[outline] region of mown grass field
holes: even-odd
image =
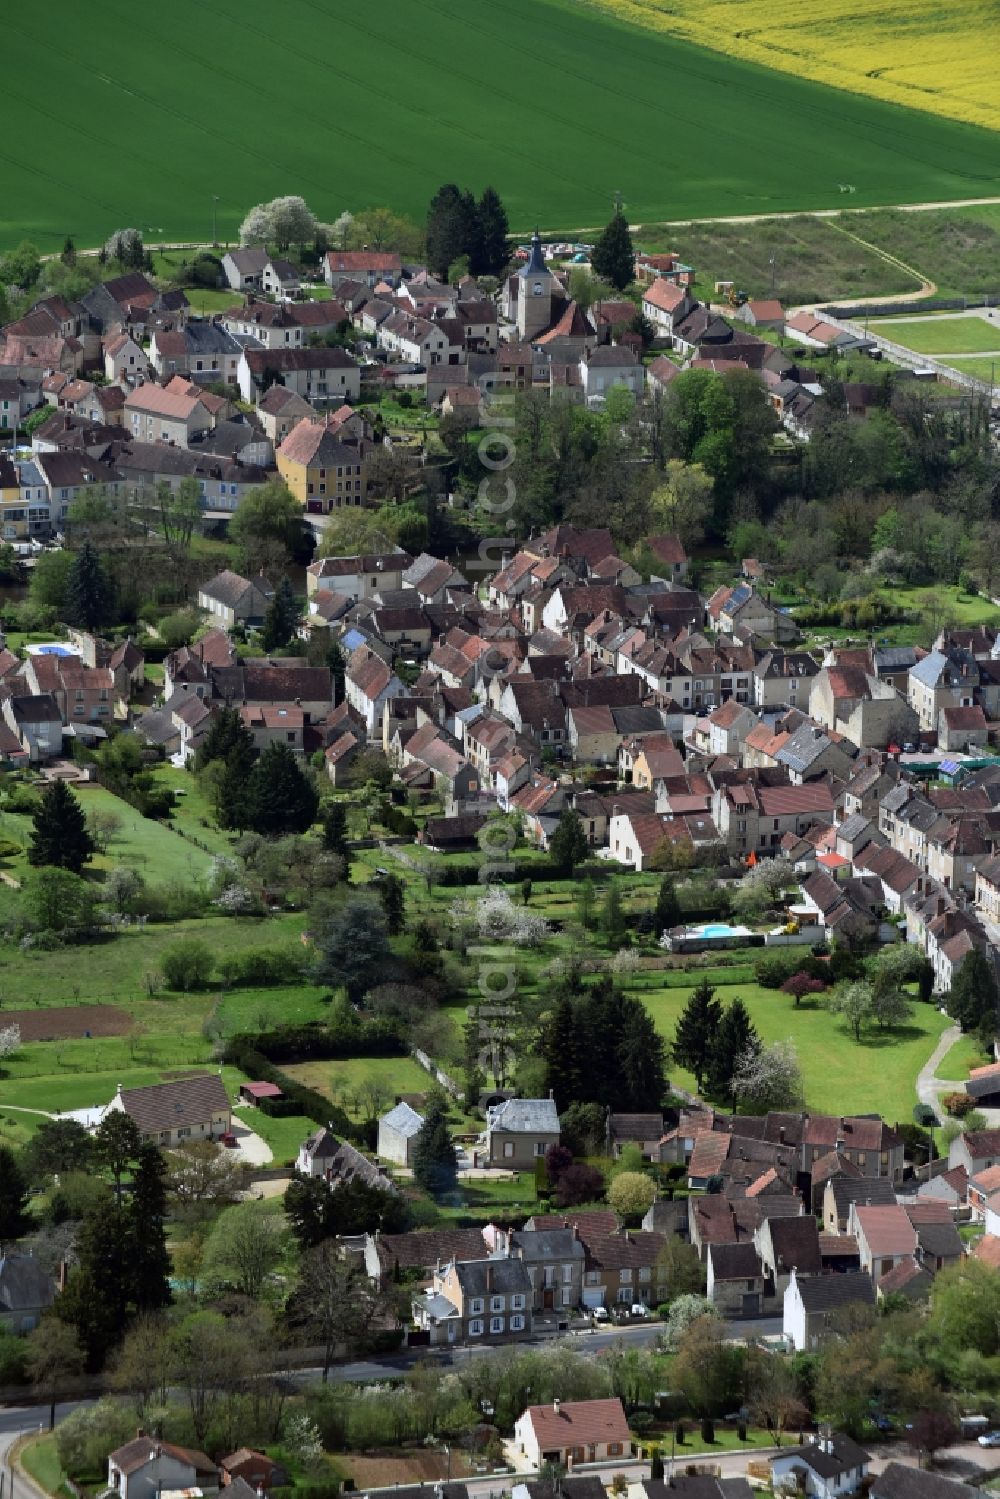
[[[851,0],[824,0],[804,11],[777,10],[765,0],[595,0],[612,13],[725,52],[862,95],[905,104],[940,115],[1000,129],[1000,106],[995,77],[983,59],[1000,51],[1000,16],[989,0],[954,0],[946,7],[929,0],[876,0],[861,11]]]
[[[43,250],[57,250],[70,233],[81,247],[99,243],[119,224],[137,225],[151,242],[211,241],[215,194],[219,239],[232,238],[248,206],[280,193],[302,193],[327,222],[343,210],[387,204],[422,221],[429,198],[444,179],[499,188],[516,231],[602,224],[619,190],[632,220],[844,206],[843,184],[853,184],[852,207],[989,195],[1000,185],[997,140],[989,130],[844,92],[649,30],[576,0],[432,0],[415,15],[403,0],[386,0],[377,25],[339,0],[288,0],[279,8],[263,0],[223,0],[210,7],[188,0],[143,15],[143,66],[135,67],[134,9],[123,0],[100,0],[88,8],[58,0],[52,9],[21,9],[9,18],[4,40],[6,98],[27,149],[6,156],[0,172],[0,246],[31,236]],[[715,48],[725,39],[718,19],[703,40]],[[33,84],[43,57],[46,75],[44,95]],[[937,61],[953,66],[939,39]],[[247,79],[253,79],[253,108],[247,109]]]
[[[872,331],[918,353],[933,355],[975,354],[1000,351],[1000,312],[996,322],[976,316],[936,317],[925,320],[915,317],[872,320],[869,325]]]
[[[961,372],[982,380],[996,382],[1000,373],[1000,356],[991,358],[975,356],[951,356],[948,361],[951,367]]]
[[[724,1001],[742,997],[764,1042],[789,1039],[795,1044],[804,1080],[806,1102],[813,1111],[837,1114],[877,1110],[890,1122],[911,1120],[915,1099],[914,1080],[949,1022],[933,1005],[914,1003],[910,1021],[897,1031],[882,1033],[871,1030],[857,1044],[841,1020],[821,1004],[795,1006],[788,995],[750,983],[719,985],[715,993]],[[672,1038],[678,1017],[691,992],[691,988],[643,988],[640,995],[664,1037]],[[668,1067],[671,1080],[693,1089],[693,1079],[680,1068]]]

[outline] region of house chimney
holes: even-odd
[[[559,1397],[553,1399],[553,1411],[556,1416],[560,1415],[561,1403]]]

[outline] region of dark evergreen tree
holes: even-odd
[[[662,1483],[664,1479],[664,1465],[659,1447],[654,1447],[652,1454],[650,1468],[650,1478],[651,1482]]]
[[[77,257],[73,237],[67,236],[64,242],[64,246],[59,258],[63,264],[67,266],[75,266]]]
[[[45,1119],[34,1132],[24,1152],[24,1164],[32,1183],[39,1186],[48,1178],[70,1172],[86,1172],[91,1166],[94,1152],[93,1139],[77,1119]]]
[[[432,1104],[414,1140],[413,1159],[413,1176],[418,1185],[436,1199],[445,1196],[454,1190],[457,1180],[457,1158],[444,1111],[439,1104]]]
[[[385,913],[389,934],[397,937],[405,928],[405,883],[399,876],[388,874],[381,877],[378,881],[377,888]]]
[[[435,194],[429,205],[427,219],[427,258],[429,266],[442,279],[447,276],[449,268],[456,259],[469,253],[469,245],[474,245],[478,234],[478,215],[475,201],[470,193],[461,191],[455,184],[445,184]]]
[[[290,582],[286,577],[282,577],[266,612],[262,635],[262,643],[265,651],[270,652],[287,645],[292,639],[301,612]]]
[[[759,1051],[761,1042],[744,1002],[735,997],[726,1008],[717,1028],[709,1062],[709,1084],[711,1091],[732,1101],[734,1075],[744,1055],[751,1050]]]
[[[368,894],[357,893],[349,896],[335,911],[315,937],[316,957],[314,976],[317,982],[345,988],[349,1001],[359,1002],[370,987],[386,976],[391,953],[389,948],[387,923],[381,903]]]
[[[213,761],[220,759],[228,762],[232,756],[238,756],[248,772],[254,757],[254,740],[251,731],[245,727],[238,710],[226,707],[222,709],[212,720],[195,756],[195,769],[200,770]]]
[[[17,1157],[11,1148],[0,1144],[0,1245],[9,1244],[23,1237],[31,1229],[32,1221],[27,1209],[29,1198],[29,1183]]]
[[[333,692],[333,700],[334,706],[338,706],[344,699],[345,689],[346,663],[343,651],[338,642],[332,642],[327,652],[327,664],[331,672]]]
[[[672,1051],[674,1061],[694,1074],[697,1089],[700,1093],[711,1063],[716,1034],[722,1018],[722,1007],[711,984],[705,979],[697,985],[677,1022]]]
[[[166,1244],[165,1222],[166,1210],[166,1168],[162,1155],[155,1145],[145,1143],[140,1147],[132,1179],[132,1188],[127,1208],[129,1237],[131,1241],[130,1261],[132,1274],[131,1303],[136,1313],[160,1310],[171,1303],[172,1297],[169,1282],[171,1263]]]
[[[95,1133],[94,1141],[97,1164],[110,1175],[116,1204],[122,1205],[124,1199],[124,1183],[136,1167],[143,1144],[142,1136],[133,1119],[121,1109],[108,1110]]]
[[[349,879],[351,854],[348,838],[348,829],[346,809],[342,802],[335,800],[328,800],[324,806],[322,816],[322,829],[323,845],[326,850],[339,856],[344,864],[345,879]]]
[[[601,932],[608,946],[616,950],[621,947],[626,935],[626,922],[621,900],[621,892],[617,881],[613,878],[608,884],[601,914]]]
[[[542,1051],[546,1069],[546,1087],[551,1090],[560,1111],[582,1098],[584,1092],[580,1067],[580,1044],[576,1008],[570,995],[564,991],[557,1000],[544,1033]]]
[[[89,541],[85,541],[74,557],[67,576],[64,611],[67,623],[92,631],[114,618],[114,582],[103,566],[99,553]]]
[[[32,828],[27,857],[32,866],[50,866],[64,869],[78,875],[94,852],[95,846],[86,826],[85,816],[79,801],[63,780],[55,780],[48,783],[42,792],[39,805],[33,815]]]
[[[573,808],[565,808],[561,814],[555,831],[549,843],[549,855],[556,872],[563,877],[569,877],[577,864],[581,863],[586,857],[590,847],[580,815]]]
[[[612,218],[603,231],[592,252],[591,263],[594,275],[622,291],[631,284],[635,275],[634,265],[635,253],[626,219],[619,205]]]
[[[102,1368],[108,1355],[123,1335],[128,1325],[132,1275],[131,1266],[132,1237],[128,1231],[124,1212],[103,1205],[90,1211],[83,1220],[77,1247],[77,1264],[70,1274],[66,1288],[55,1302],[55,1314],[75,1328],[81,1345],[87,1356],[88,1369],[93,1373]]]
[[[509,226],[507,214],[499,194],[492,186],[487,186],[478,203],[478,233],[476,245],[470,250],[470,269],[473,275],[487,275],[498,277],[510,261],[511,249],[508,238]]]
[[[642,1003],[627,996],[623,1026],[616,1048],[617,1069],[622,1083],[621,1108],[629,1113],[661,1112],[666,1088],[664,1043]]]
[[[315,819],[319,804],[319,797],[315,787],[287,745],[276,741],[265,748],[246,781],[243,815],[243,826],[262,835],[280,835],[306,832]]]
[[[963,960],[952,980],[947,999],[947,1012],[960,1026],[963,1032],[974,1032],[982,1028],[995,1033],[997,1025],[997,985],[993,965],[978,947],[972,947]]]
[[[655,930],[658,935],[681,924],[682,914],[672,877],[668,875],[664,875],[660,885],[654,910]]]

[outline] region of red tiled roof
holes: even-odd
[[[593,1443],[621,1443],[628,1451],[631,1441],[627,1419],[620,1399],[614,1398],[575,1402],[561,1402],[556,1409],[555,1404],[529,1406],[526,1413],[541,1451],[552,1451],[574,1446],[587,1446]]]

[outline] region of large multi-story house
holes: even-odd
[[[507,1341],[530,1336],[533,1328],[533,1290],[527,1268],[520,1258],[484,1258],[471,1261],[455,1261],[435,1270],[429,1290],[413,1300],[413,1315],[418,1327],[429,1333],[431,1345],[473,1342]]]

